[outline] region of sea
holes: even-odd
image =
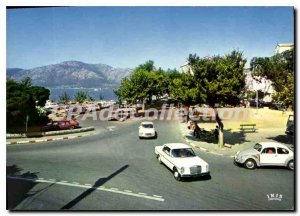
[[[117,100],[117,97],[113,91],[113,89],[111,88],[82,88],[84,87],[78,88],[55,88],[47,87],[50,91],[50,100],[58,102],[61,95],[62,95],[66,92],[70,97],[71,100],[74,100],[74,97],[77,92],[81,91],[85,92],[95,100],[97,101],[100,100],[100,95],[102,95],[105,101],[106,100]]]

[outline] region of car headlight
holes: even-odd
[[[180,170],[181,173],[184,173],[184,167],[181,167]]]

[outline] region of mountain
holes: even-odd
[[[64,62],[35,68],[27,70],[18,68],[7,68],[7,79],[13,79],[19,81],[26,77],[30,77],[34,85],[37,85],[49,87],[87,87],[91,88],[96,87],[100,87],[107,84],[112,85],[117,85],[120,83],[121,79],[130,75],[133,70],[128,68],[114,68],[108,65],[102,64],[88,64],[83,62],[77,61],[66,61]]]

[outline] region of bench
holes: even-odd
[[[255,124],[241,124],[240,126],[241,128],[239,129],[243,132],[255,132],[256,130],[255,126],[257,125]]]

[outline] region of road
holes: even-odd
[[[7,170],[9,176],[17,175],[17,178],[7,177],[8,208],[18,210],[290,210],[294,209],[294,173],[284,168],[261,168],[254,170],[248,170],[234,165],[232,158],[202,152],[195,149],[196,154],[209,163],[211,172],[211,179],[192,179],[179,182],[175,180],[171,172],[163,165],[159,164],[154,155],[154,146],[170,142],[185,142],[179,131],[178,121],[154,121],[158,135],[157,139],[138,139],[138,122],[103,122],[86,120],[83,124],[93,124],[101,133],[93,136],[54,142],[17,145],[7,146]],[[281,201],[275,200],[269,201],[267,195],[276,194],[283,196]]]

